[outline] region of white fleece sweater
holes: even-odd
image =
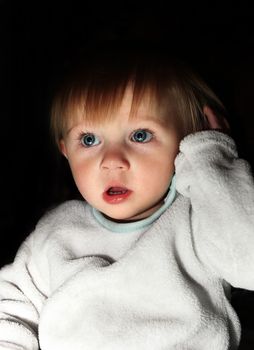
[[[233,139],[217,131],[203,131],[188,136],[181,142],[179,155],[176,160],[176,186],[178,195],[171,207],[146,229],[127,233],[112,232],[102,226],[95,220],[90,206],[80,201],[67,202],[48,213],[41,219],[35,230],[22,245],[13,263],[0,271],[0,349],[55,350],[215,350],[236,349],[240,339],[240,326],[237,317],[228,300],[229,285],[254,290],[254,183],[248,164],[238,158]]]

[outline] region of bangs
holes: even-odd
[[[127,90],[132,94],[131,101],[130,118],[134,118],[136,116],[137,110],[142,101],[145,99],[147,103],[154,103],[158,100],[156,98],[158,94],[154,85],[131,77],[130,80],[127,80],[119,82],[114,82],[114,84],[104,86],[100,85],[89,86],[89,89],[85,89],[81,87],[71,91],[68,97],[64,102],[62,117],[66,124],[62,126],[64,130],[69,125],[77,122],[84,121],[89,124],[101,124],[117,117],[117,112],[121,105]]]
[[[55,139],[58,143],[61,138],[63,138],[69,129],[79,122],[84,121],[90,124],[101,124],[116,118],[117,112],[120,107],[128,87],[132,93],[132,97],[130,113],[130,118],[135,118],[138,108],[143,100],[146,99],[146,103],[151,104],[157,108],[160,104],[162,89],[162,79],[158,79],[157,74],[152,70],[145,67],[138,67],[130,64],[130,67],[121,67],[117,66],[110,69],[94,69],[88,72],[84,72],[73,75],[63,84],[55,97],[51,112],[51,128],[54,134]]]
[[[60,84],[52,103],[51,116],[51,128],[52,134],[57,144],[75,124],[84,121],[89,124],[102,124],[117,117],[117,112],[121,105],[127,91],[132,93],[131,107],[129,117],[133,118],[137,117],[137,111],[142,103],[156,111],[156,116],[163,125],[177,127],[181,132],[183,137],[189,133],[209,128],[203,109],[205,105],[210,106],[217,115],[226,116],[224,106],[212,91],[197,74],[193,73],[189,67],[165,55],[146,53],[136,54],[115,51],[108,54],[91,55],[91,59],[86,57],[80,64],[74,64],[75,70],[68,73]]]

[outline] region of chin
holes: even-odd
[[[138,215],[139,214],[133,213],[126,214],[126,210],[124,213],[119,212],[119,210],[116,211],[118,212],[110,211],[102,211],[104,210],[100,211],[108,218],[111,220],[116,221],[121,221],[125,222],[130,221],[134,221]]]

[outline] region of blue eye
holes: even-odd
[[[153,133],[147,130],[141,129],[136,131],[132,134],[131,139],[132,141],[140,143],[146,143],[150,141],[153,137]]]
[[[92,147],[97,145],[100,144],[100,140],[95,135],[91,133],[86,133],[88,134],[83,134],[81,137],[81,144],[86,147]]]

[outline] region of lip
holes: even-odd
[[[102,196],[104,201],[110,204],[119,204],[125,201],[132,193],[132,191],[126,187],[117,185],[118,186],[113,185],[115,186],[110,186],[104,191]]]

